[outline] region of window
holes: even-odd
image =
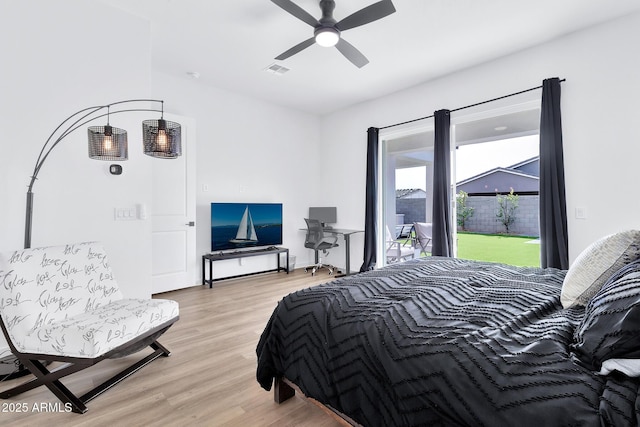
[[[398,260],[392,252],[388,254],[387,229],[393,239],[398,239],[404,243],[407,239],[413,222],[430,222],[432,214],[433,156],[433,131],[427,130],[393,138],[384,139],[382,143],[382,198],[382,219],[383,229],[381,234],[385,240],[382,260],[384,264]]]
[[[452,152],[452,205],[455,206],[455,195],[460,189],[468,189],[479,183],[486,187],[484,196],[489,196],[495,205],[497,188],[501,194],[508,193],[511,186],[519,193],[534,197],[539,189],[535,187],[537,170],[539,119],[539,100],[510,107],[470,114],[452,117],[451,144],[458,148]],[[433,159],[433,130],[423,124],[423,128],[396,132],[381,135],[381,157],[379,217],[382,227],[380,231],[379,253],[383,253],[380,264],[385,264],[390,260],[383,251],[388,229],[393,238],[404,238],[413,222],[431,222],[432,217]],[[483,216],[486,222],[492,224],[494,232],[499,232],[495,206],[490,213],[477,213],[476,220]],[[537,201],[534,208],[527,203],[526,212],[536,211],[535,219],[526,218],[537,227]],[[454,235],[454,252],[457,251],[458,236]],[[497,177],[505,188],[492,184]],[[535,238],[540,231],[526,231]],[[457,213],[454,207],[452,221],[456,221]],[[497,171],[490,173],[493,168],[502,168],[506,171]],[[484,192],[473,190],[473,196]],[[489,162],[480,162],[481,158],[488,158]],[[534,245],[535,250],[539,253],[539,245]],[[475,177],[484,174],[483,180]],[[526,182],[528,186],[522,187],[521,182]],[[453,226],[454,234],[459,227]],[[500,176],[510,178],[500,180]]]

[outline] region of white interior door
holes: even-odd
[[[196,128],[194,119],[166,114],[165,119],[180,123],[182,134],[182,155],[176,159],[156,159],[153,163],[153,196],[151,212],[152,228],[152,293],[154,294],[196,285],[197,268],[196,251],[195,214],[195,154]]]

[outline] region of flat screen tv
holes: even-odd
[[[211,203],[211,252],[219,251],[267,246],[282,245],[282,203]]]

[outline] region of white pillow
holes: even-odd
[[[640,258],[640,230],[629,230],[607,236],[598,240],[585,249],[573,262],[564,279],[561,294],[561,303],[564,308],[579,305],[586,305],[591,298],[597,293],[611,275],[627,264]]]
[[[618,371],[630,377],[640,377],[640,360],[636,359],[610,359],[602,362],[601,370],[597,373],[600,375],[607,375],[613,371]]]

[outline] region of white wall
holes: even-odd
[[[321,191],[319,182],[320,171],[325,165],[319,160],[319,117],[276,106],[237,94],[199,84],[188,77],[181,78],[155,72],[153,76],[154,93],[161,94],[174,113],[195,118],[197,123],[197,209],[196,228],[198,257],[210,251],[210,202],[250,202],[283,203],[283,243],[297,259],[297,268],[312,260],[312,252],[304,247],[304,233],[298,229],[305,227],[304,218],[310,205]],[[222,261],[214,264],[216,278],[275,268],[276,256],[244,258],[241,263],[237,260]]]
[[[166,112],[195,117],[198,129],[197,154],[197,239],[198,255],[209,251],[209,202],[216,201],[282,202],[284,210],[284,243],[298,259],[298,267],[310,261],[313,253],[303,247],[304,233],[299,231],[308,207],[317,198],[319,170],[319,118],[220,90],[204,87],[186,78],[182,79],[151,72],[150,23],[115,9],[79,0],[14,2],[4,11],[0,37],[9,43],[0,44],[3,65],[0,69],[0,125],[3,130],[0,161],[0,251],[21,248],[23,243],[25,192],[37,155],[47,137],[62,120],[80,108],[133,98],[164,98]],[[125,172],[118,178],[105,173],[109,163],[87,159],[85,126],[66,138],[47,161],[34,188],[35,196],[33,246],[54,245],[76,241],[99,240],[105,243],[116,278],[127,297],[148,297],[151,293],[151,221],[113,221],[113,208],[151,202],[151,162],[158,161],[141,154],[140,120],[148,117],[127,114],[111,117],[111,124],[129,130],[129,161],[122,163]],[[216,277],[247,273],[275,266],[275,257],[257,257],[238,262],[216,263]],[[96,31],[96,16],[110,31]],[[0,337],[0,357],[6,346]],[[202,191],[203,184],[208,185],[208,192]]]
[[[0,251],[22,248],[27,185],[40,149],[49,135],[66,117],[83,108],[124,99],[149,97],[150,87],[150,28],[148,23],[97,3],[79,0],[39,1],[13,1],[3,5],[3,23],[0,27],[0,54],[3,64],[0,68],[0,126],[2,130],[0,164]],[[129,297],[148,297],[151,292],[150,224],[146,221],[113,221],[113,208],[148,201],[151,187],[150,172],[152,159],[143,155],[140,148],[140,120],[125,115],[111,118],[111,125],[128,129],[130,142],[129,161],[122,163],[125,173],[117,178],[105,173],[109,163],[91,160],[87,156],[86,126],[70,135],[55,149],[42,168],[34,188],[33,246],[55,245],[79,241],[98,240],[103,242],[109,254],[114,273],[125,295]],[[5,346],[3,338],[0,342],[0,354]],[[98,28],[104,23],[105,32]]]
[[[364,223],[364,197],[366,166],[366,129],[371,126],[380,127],[430,115],[436,110],[444,108],[453,109],[540,85],[543,79],[557,76],[568,80],[562,84],[562,105],[570,256],[573,260],[587,245],[601,236],[626,228],[640,228],[640,200],[635,195],[636,190],[637,160],[640,156],[640,130],[636,124],[640,94],[640,58],[635,54],[640,36],[640,14],[636,14],[494,61],[475,67],[384,97],[328,115],[322,121],[322,145],[330,152],[342,152],[331,169],[321,171],[325,194],[333,194],[345,223],[360,228]],[[497,104],[488,104],[480,108],[452,114],[452,121],[482,110],[496,108]],[[352,250],[352,264],[362,260],[362,245],[356,245]],[[574,218],[575,207],[586,207],[588,217],[585,221]],[[526,101],[538,93],[519,98],[518,102]]]

